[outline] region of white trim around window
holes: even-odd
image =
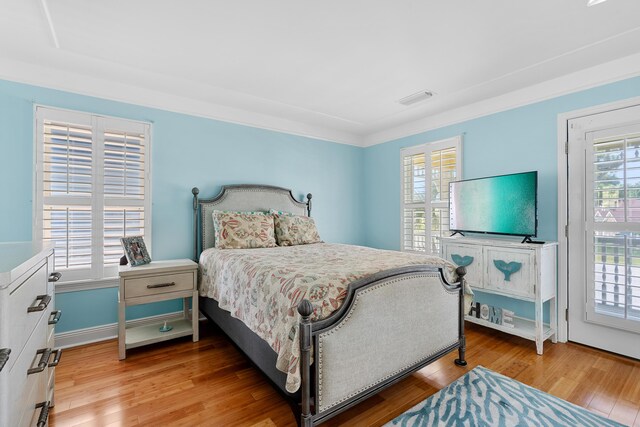
[[[405,251],[436,254],[440,255],[439,239],[448,231],[448,185],[450,181],[462,179],[462,136],[455,137],[401,149],[400,161],[401,177],[401,198],[400,206],[401,218],[400,222],[401,250]],[[455,164],[451,165],[452,160]],[[434,179],[438,180],[437,184]]]
[[[76,286],[80,289],[103,286],[117,276],[117,260],[123,253],[119,244],[120,236],[143,235],[147,248],[151,252],[151,124],[144,122],[37,105],[34,106],[35,182],[33,235],[35,240],[53,241],[57,248],[55,268],[63,273],[61,284],[67,291]]]

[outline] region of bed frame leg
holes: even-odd
[[[464,330],[465,314],[464,306],[465,307],[464,301],[466,281],[464,277],[466,274],[466,267],[458,267],[456,270],[459,280],[460,286],[459,309],[459,346],[458,350],[459,354],[459,358],[455,359],[454,363],[459,366],[467,366],[466,355],[466,338]]]
[[[458,350],[459,352],[459,358],[454,360],[454,363],[459,366],[467,366],[467,361],[465,360],[466,344],[466,338],[462,337],[460,341],[460,346]]]
[[[311,368],[310,360],[312,335],[311,330],[311,322],[310,317],[313,311],[312,303],[304,298],[299,304],[297,309],[301,317],[299,334],[300,342],[300,350],[301,356],[300,360],[301,380],[301,404],[300,427],[313,427],[313,420],[310,408]]]

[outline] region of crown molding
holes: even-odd
[[[397,126],[365,136],[362,146],[367,147],[376,145],[406,137],[485,116],[535,103],[633,77],[640,76],[640,53],[638,53],[540,83],[498,96]]]
[[[117,82],[16,60],[4,59],[0,64],[0,79],[22,83],[94,97],[205,118],[332,142],[360,147],[368,147],[504,111],[535,103],[633,77],[640,76],[640,53],[638,53],[501,95],[363,136],[354,133],[250,111]]]
[[[109,100],[153,108],[252,127],[337,143],[358,146],[362,146],[362,136],[324,126],[319,126],[293,120],[203,101],[96,77],[65,71],[39,64],[35,64],[5,58],[0,63],[0,79]]]

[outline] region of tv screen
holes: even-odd
[[[471,232],[527,236],[537,236],[537,171],[450,182],[450,230],[460,232]]]

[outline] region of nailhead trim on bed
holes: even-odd
[[[367,293],[385,286],[404,280],[416,278],[420,278],[435,277],[440,278],[440,273],[435,274],[419,274],[407,277],[407,276],[378,284],[357,292],[351,309],[345,318],[335,327],[325,333],[319,334],[318,339],[318,396],[319,412],[323,412],[343,402],[352,398],[378,384],[387,380],[417,364],[422,362],[428,359],[435,354],[456,343],[457,339],[437,349],[428,355],[404,366],[384,377],[357,390],[341,399],[326,406],[322,405],[323,372],[322,365],[323,343],[323,337],[331,335],[344,326],[351,319],[351,314],[356,308],[361,296]],[[446,293],[451,294],[457,294],[458,290],[449,290],[442,286],[439,288]]]

